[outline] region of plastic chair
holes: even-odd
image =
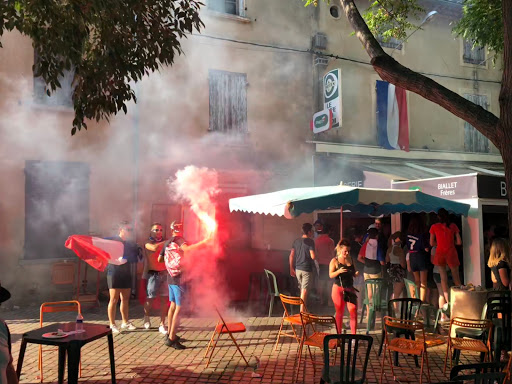
[[[436,317],[434,325],[434,332],[438,331],[439,322],[442,315],[444,312],[444,314],[449,316],[450,314],[450,304],[448,303],[446,309],[440,308],[437,309],[436,313]]]
[[[500,361],[501,351],[510,351],[512,340],[511,336],[512,320],[512,300],[510,296],[501,296],[499,297],[491,297],[487,299],[486,318],[491,321],[492,321],[495,329],[492,344],[494,347],[494,357],[495,361]]]
[[[265,275],[266,275],[268,291],[269,305],[269,313],[268,317],[271,317],[275,298],[280,296],[278,295],[280,295],[275,274],[270,271],[266,269],[264,269]]]
[[[421,305],[421,300],[413,298],[400,298],[398,299],[393,299],[388,302],[388,313],[390,317],[402,320],[416,320],[419,309]],[[407,331],[401,328],[393,330],[389,327],[388,332],[394,334],[396,338],[403,335],[407,338],[414,339],[414,334]],[[383,327],[381,341],[378,355],[380,356],[382,352],[385,336],[385,327]],[[395,365],[398,365],[398,353],[395,353]],[[418,367],[417,355],[415,356],[415,362]],[[399,306],[399,311],[395,311],[397,306]]]
[[[76,312],[77,314],[81,314],[81,306],[79,302],[75,300],[72,301],[46,302],[41,304],[40,311],[40,328],[44,327],[43,326],[43,321],[44,313],[70,312]],[[43,382],[43,353],[42,345],[39,345],[39,352],[38,367],[40,371],[40,382]],[[80,360],[79,369],[79,377],[81,377],[81,362]]]
[[[456,317],[450,321],[450,328],[448,336],[448,343],[445,358],[444,372],[446,373],[447,362],[448,360],[448,355],[451,354],[452,350],[461,351],[472,351],[484,353],[487,358],[491,350],[491,346],[490,344],[493,325],[490,320],[483,320],[469,319]],[[481,332],[487,335],[487,341],[485,342],[481,340],[463,337],[451,337],[453,327],[465,328]],[[452,367],[452,360],[450,357],[450,370]]]
[[[366,373],[373,340],[372,336],[363,335],[339,334],[337,335],[328,335],[324,337],[324,366],[320,383],[335,383],[358,384],[362,384],[366,382]],[[340,363],[338,366],[336,360],[333,365],[329,365],[329,352],[333,340],[336,340],[336,344],[340,347]],[[356,367],[358,362],[361,362],[360,367]],[[361,361],[361,355],[365,358]]]
[[[278,333],[274,351],[277,350],[278,345],[280,337],[292,337],[296,339],[299,344],[300,344],[301,337],[296,331],[294,326],[302,327],[302,323],[300,313],[293,315],[292,316],[288,310],[287,304],[292,308],[296,306],[300,308],[301,304],[307,312],[307,308],[303,300],[299,297],[289,296],[280,294],[280,299],[282,303],[284,310],[283,316],[281,321],[280,328]],[[292,333],[282,331],[283,327],[285,323],[291,326],[292,330]]]
[[[420,299],[420,296],[418,287],[415,282],[412,281],[404,278],[405,289],[407,297],[409,298],[413,298]],[[426,311],[426,322],[425,322],[428,328],[431,324],[430,321],[430,316],[434,308],[431,304],[426,303],[422,302],[422,306]],[[411,292],[414,292],[414,297],[411,296]]]
[[[324,338],[329,335],[332,335],[332,332],[322,332],[318,327],[326,328],[327,326],[330,330],[334,329],[337,335],[339,332],[334,316],[321,316],[312,314],[305,312],[301,312],[300,315],[303,332],[299,347],[296,381],[298,381],[298,376],[302,360],[303,347],[307,346],[309,355],[313,366],[316,364],[313,355],[311,351],[311,347],[314,347],[324,351]],[[328,346],[328,349],[337,349],[337,342],[333,339]],[[306,364],[307,356],[304,360],[303,382],[305,382],[304,377],[305,379]],[[308,328],[311,331],[308,333]],[[323,358],[321,364],[323,364]]]
[[[248,367],[249,365],[248,360],[246,359],[239,346],[233,334],[238,333],[245,333],[246,329],[245,325],[241,322],[235,323],[226,323],[222,316],[217,308],[215,308],[219,318],[213,333],[207,347],[205,354],[203,358],[205,358],[209,355],[205,368],[209,366],[219,339],[222,334],[228,334],[245,362]],[[217,338],[214,340],[216,334]]]
[[[367,329],[366,333],[368,334],[371,328],[374,328],[375,322],[376,312],[380,312],[382,314],[387,311],[387,302],[389,286],[386,280],[382,278],[377,278],[375,279],[369,279],[365,280],[365,298],[363,302],[363,306],[368,305],[369,309],[367,317]],[[369,296],[373,296],[370,301]]]
[[[460,377],[469,375],[478,374],[485,374],[489,373],[502,372],[506,374],[505,370],[507,363],[505,362],[489,362],[487,363],[479,363],[460,365],[453,367],[450,372],[450,380],[461,381]],[[462,372],[464,371],[470,371],[468,372]]]
[[[428,383],[430,380],[430,372],[428,360],[427,347],[423,323],[415,320],[403,320],[386,316],[385,315],[384,320],[385,335],[384,352],[381,367],[380,382],[383,383],[384,366],[386,359],[386,350],[389,354],[389,361],[393,377],[396,378],[394,371],[391,352],[395,352],[418,356],[421,356],[420,379],[418,384],[422,384],[423,377],[424,365],[426,363]],[[414,334],[419,331],[421,337],[417,340],[412,340],[399,337],[389,338],[390,334],[394,333],[398,328],[405,332]]]

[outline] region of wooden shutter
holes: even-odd
[[[470,152],[488,153],[490,149],[489,146],[489,140],[472,126],[466,122],[464,124],[464,143],[465,151]],[[485,95],[465,94],[464,97],[469,100],[476,104],[481,106],[485,109],[488,109],[487,96]]]
[[[246,74],[229,72],[216,70],[209,70],[209,108],[210,117],[209,128],[211,131],[244,133],[248,131],[247,126],[247,78]]]

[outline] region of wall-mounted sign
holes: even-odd
[[[333,119],[332,128],[341,127],[342,123],[342,119],[341,80],[341,69],[335,69],[328,72],[323,78],[324,102],[324,108],[332,111],[332,121]]]
[[[333,115],[332,111],[328,109],[324,109],[323,111],[318,112],[314,114],[313,119],[309,125],[314,134],[326,131],[332,128],[333,120]]]

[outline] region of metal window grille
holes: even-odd
[[[485,65],[485,51],[484,47],[478,46],[473,47],[475,41],[469,40],[464,40],[463,45],[463,62],[468,64],[481,65]]]
[[[464,124],[464,147],[466,152],[488,153],[490,151],[489,144],[489,140],[472,126],[466,122]],[[487,96],[485,95],[468,94],[464,94],[465,98],[482,107],[487,110],[488,109]]]
[[[73,89],[72,84],[74,76],[74,70],[69,71],[65,70],[64,75],[58,79],[61,85],[61,87],[52,92],[50,97],[46,94],[46,85],[44,81],[41,77],[33,77],[34,101],[39,104],[50,106],[57,106],[72,107],[73,105],[72,99]],[[36,68],[40,60],[39,59],[37,54],[34,50],[34,61]]]
[[[209,70],[209,131],[246,133],[248,131],[247,120],[247,75],[242,73],[238,73],[215,70]]]

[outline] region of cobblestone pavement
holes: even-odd
[[[297,357],[297,343],[290,338],[286,339],[277,351],[273,351],[281,317],[249,317],[238,314],[231,320],[244,321],[248,332],[236,335],[243,352],[249,359],[251,367],[247,368],[231,341],[226,339],[218,348],[210,366],[205,368],[204,352],[217,319],[183,317],[180,333],[187,350],[178,351],[163,345],[163,335],[158,332],[159,319],[152,316],[152,327],[149,331],[142,328],[143,311],[141,306],[132,301],[130,313],[137,330],[114,335],[117,383],[131,383],[294,383]],[[82,350],[82,376],[80,383],[110,383],[110,375],[107,340],[101,339],[86,345]],[[36,306],[10,311],[0,310],[0,318],[6,319],[12,334],[14,362],[16,366],[22,334],[39,326],[39,312]],[[37,345],[29,344],[26,352],[21,379],[21,383],[39,383]],[[446,381],[447,377],[442,373],[446,346],[446,345],[428,349],[432,383]],[[381,360],[378,355],[381,332],[372,332],[374,339],[367,374],[369,384],[379,382]],[[413,359],[409,357],[400,357],[400,367],[396,369],[400,382],[419,382],[419,368],[415,367]],[[44,359],[44,382],[57,382],[57,352],[55,348],[45,346]],[[107,325],[106,306],[103,302],[101,308],[83,310],[85,321]],[[319,383],[321,368],[313,369],[309,362],[304,377],[302,368],[298,380],[302,383]],[[74,321],[74,317],[69,313],[45,314],[45,319],[54,322]],[[478,358],[476,354],[464,353],[460,363],[476,362]],[[383,381],[393,382],[390,370],[385,368],[386,377]],[[317,361],[321,360],[321,351],[312,349]]]

